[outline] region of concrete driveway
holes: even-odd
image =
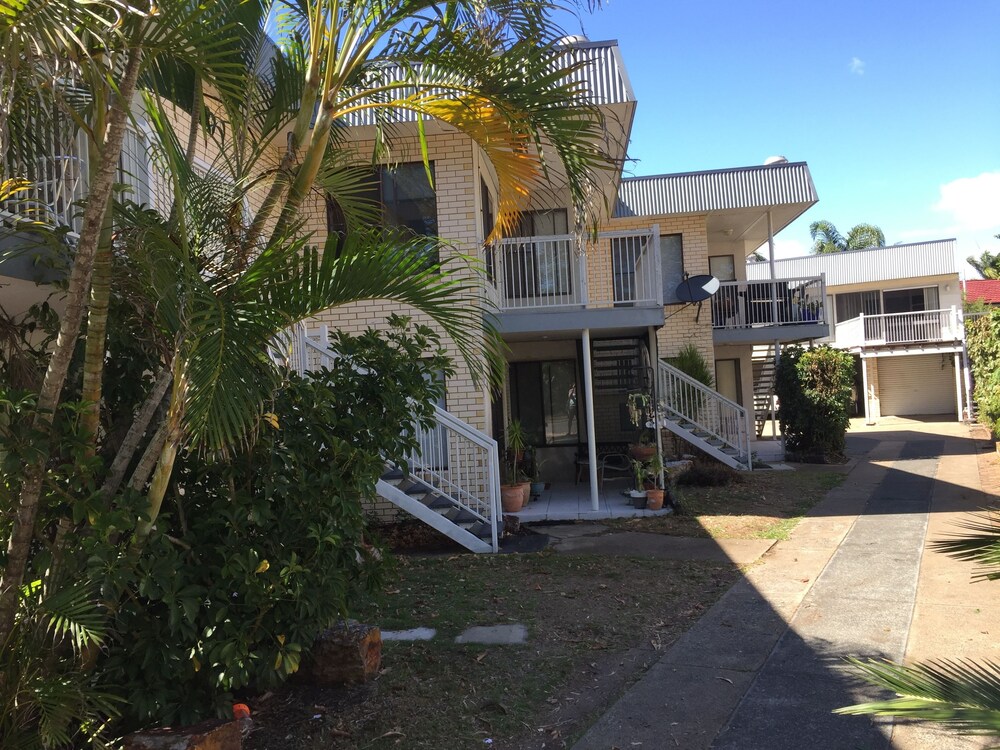
[[[849,656],[890,660],[998,656],[995,635],[989,631],[1000,621],[999,583],[970,583],[971,566],[926,550],[926,542],[948,532],[958,517],[998,500],[981,487],[980,464],[989,489],[996,491],[1000,470],[993,471],[996,455],[979,457],[985,442],[973,438],[969,427],[955,423],[894,419],[873,428],[860,427],[849,434],[848,453],[856,462],[843,484],[822,499],[786,540],[778,543],[595,724],[574,747],[578,750],[607,750],[618,747],[750,750],[901,748],[906,750],[982,748],[991,745],[981,738],[954,737],[927,727],[894,725],[888,720],[833,715],[834,708],[885,696],[857,681],[843,659]]]

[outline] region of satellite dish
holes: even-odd
[[[719,290],[720,286],[720,281],[715,277],[707,274],[689,277],[679,284],[676,290],[676,295],[681,301],[690,303],[699,302],[709,298]]]

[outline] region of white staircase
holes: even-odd
[[[496,552],[503,525],[503,519],[500,501],[499,450],[495,440],[441,408],[435,406],[434,423],[429,429],[412,424],[419,446],[400,467],[387,462],[386,471],[377,483],[376,490],[379,495],[468,549],[478,553]],[[327,347],[328,331],[325,326],[315,332],[307,332],[303,326],[296,329],[291,342],[291,365],[301,374],[332,366],[339,355]]]
[[[746,409],[662,360],[657,365],[657,395],[658,415],[661,426],[732,468],[740,470],[753,470]]]

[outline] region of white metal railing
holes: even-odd
[[[915,312],[868,315],[863,314],[856,318],[837,324],[835,328],[835,345],[842,348],[862,348],[866,346],[884,346],[898,344],[920,344],[962,340],[963,336],[960,316],[956,307],[948,309]]]
[[[657,369],[657,400],[660,414],[675,421],[682,420],[689,423],[736,452],[736,460],[745,465],[747,469],[752,469],[750,450],[750,438],[746,409],[674,367],[661,360]]]
[[[825,276],[815,277],[791,278],[751,281],[742,280],[722,282],[718,291],[712,298],[712,320],[714,329],[734,329],[827,323]]]
[[[407,458],[408,474],[448,498],[457,506],[472,514],[490,527],[492,550],[497,551],[500,531],[503,521],[500,497],[499,448],[494,439],[442,408],[434,406],[434,425],[427,427],[413,425],[418,446]],[[291,367],[301,374],[332,366],[340,356],[327,346],[330,331],[326,325],[312,333],[300,324],[279,343],[284,350],[284,357]]]
[[[15,219],[25,219],[41,223],[51,227],[68,227],[72,233],[79,233],[82,213],[78,204],[86,197],[88,188],[88,143],[84,132],[68,133],[54,123],[45,137],[45,153],[29,162],[21,162],[11,159],[4,165],[4,174],[8,177],[23,179],[30,183],[29,188],[6,201],[0,202],[0,213]],[[141,131],[128,127],[124,137],[116,181],[123,186],[122,198],[146,205],[155,205],[153,190],[154,182],[149,142]]]
[[[485,263],[488,277],[487,294],[501,312],[508,312],[663,304],[658,226],[651,229],[600,233],[596,238],[561,235],[501,239],[485,249]]]
[[[0,202],[0,212],[8,216],[43,223],[49,226],[66,226],[75,232],[79,230],[79,220],[76,204],[85,197],[87,188],[87,143],[85,135],[81,130],[75,134],[63,132],[63,128],[53,125],[43,137],[45,154],[26,162],[17,162],[10,160],[3,167],[7,177],[24,179],[30,183],[29,189],[6,201]]]

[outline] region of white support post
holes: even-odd
[[[781,342],[775,339],[774,372],[774,384],[769,395],[769,407],[771,412],[772,430],[772,439],[778,439],[778,429],[775,402],[775,397],[778,370],[781,356]],[[784,435],[781,435],[782,446],[784,446]]]
[[[653,411],[653,421],[656,439],[657,453],[660,458],[661,468],[659,475],[659,487],[665,487],[665,478],[662,463],[663,452],[662,445],[662,431],[660,421],[659,395],[657,391],[658,355],[658,346],[655,327],[648,326],[648,336],[650,344],[650,357],[652,370],[651,377],[651,383]]]
[[[660,231],[659,224],[653,224],[651,228],[652,238],[652,248],[655,272],[653,281],[654,289],[654,298],[661,307],[664,303],[663,298],[664,293],[662,279],[662,264],[660,242]],[[652,333],[650,339],[655,346],[655,330],[651,328]],[[655,360],[654,358],[654,380],[655,378]]]
[[[779,326],[776,275],[773,226],[773,219],[771,210],[767,210],[767,224],[769,255],[769,268],[771,283],[770,295],[771,297],[771,324],[774,326]]]
[[[867,366],[868,360],[863,357],[861,359],[862,369],[863,391],[865,425],[867,426],[872,424],[872,420],[870,418],[870,402]]]
[[[592,511],[600,511],[598,477],[597,450],[594,410],[592,363],[590,329],[583,329],[582,336],[583,360],[584,388],[586,422],[588,441],[588,461],[591,505]]]
[[[963,416],[962,371],[959,352],[954,352],[954,359],[957,407],[957,418],[959,422],[963,421]]]

